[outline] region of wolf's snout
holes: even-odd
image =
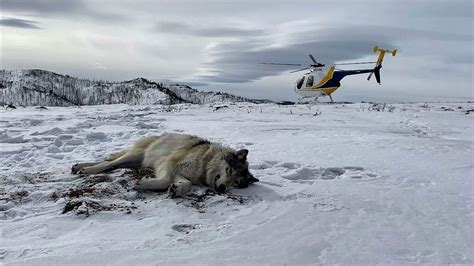
[[[222,193],[226,191],[226,186],[222,184],[220,185],[216,188],[216,190],[218,193]]]

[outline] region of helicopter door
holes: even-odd
[[[301,89],[302,86],[304,82],[305,78],[305,76],[303,76],[297,83],[297,89]]]
[[[312,87],[314,83],[314,79],[313,75],[309,75],[306,83],[306,87]]]

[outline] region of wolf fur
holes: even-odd
[[[191,190],[192,185],[204,185],[212,188],[220,193],[227,192],[233,185],[243,189],[250,184],[259,181],[249,172],[247,158],[248,150],[244,149],[237,151],[228,147],[191,135],[172,133],[166,133],[159,136],[150,136],[137,141],[133,147],[127,150],[111,154],[103,162],[83,163],[75,164],[72,168],[72,174],[96,174],[122,168],[153,168],[155,177],[142,178],[134,189],[143,190],[167,191],[171,197],[182,196]]]

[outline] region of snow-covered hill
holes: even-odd
[[[109,105],[97,106],[0,109],[0,264],[11,265],[256,265],[369,265],[376,264],[400,265],[419,263],[433,265],[474,264],[474,225],[473,152],[474,120],[472,103],[375,105],[365,104],[311,106],[307,105],[280,106],[273,104],[236,103],[217,109],[209,105],[151,105],[147,106]],[[100,160],[108,154],[129,147],[136,139],[164,132],[181,132],[199,135],[235,148],[248,148],[250,169],[260,181],[246,189],[233,189],[228,194],[218,195],[196,186],[186,198],[170,199],[163,193],[145,193],[131,189],[141,173],[122,170],[91,176],[70,175],[70,167],[77,162]]]
[[[263,100],[251,99],[226,93],[220,92],[213,92],[199,91],[190,87],[186,85],[174,84],[175,85],[170,85],[169,89],[175,93],[180,97],[186,100],[195,104],[205,104],[219,102],[240,102],[263,103],[270,103],[270,100]]]
[[[120,82],[113,82],[82,79],[43,70],[32,69],[28,70],[0,70],[0,104],[8,104],[24,106],[69,106],[74,105],[125,104],[137,105],[160,104],[195,103],[199,104],[215,102],[258,102],[254,100],[219,92],[200,92],[187,86],[174,85],[170,88],[160,83],[141,78]]]

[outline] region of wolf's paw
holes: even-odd
[[[94,166],[98,163],[77,163],[72,166],[71,171],[72,174],[95,174],[97,173],[92,166]]]
[[[74,164],[71,169],[71,174],[80,174],[80,172],[82,169],[82,168],[81,164],[77,163],[78,164]]]
[[[178,186],[175,184],[171,184],[168,190],[168,197],[173,198],[174,198],[178,197],[179,193],[178,195]]]
[[[178,182],[179,183],[174,183],[169,186],[168,191],[168,197],[173,198],[180,197],[184,195],[190,191],[191,187],[190,183],[189,186],[187,184]]]
[[[84,167],[79,167],[81,168],[77,170],[77,174],[82,175],[87,175],[98,174],[99,172],[92,167],[86,166]]]
[[[86,170],[83,168],[79,170],[78,169],[77,174],[82,175],[83,175],[87,174]]]

